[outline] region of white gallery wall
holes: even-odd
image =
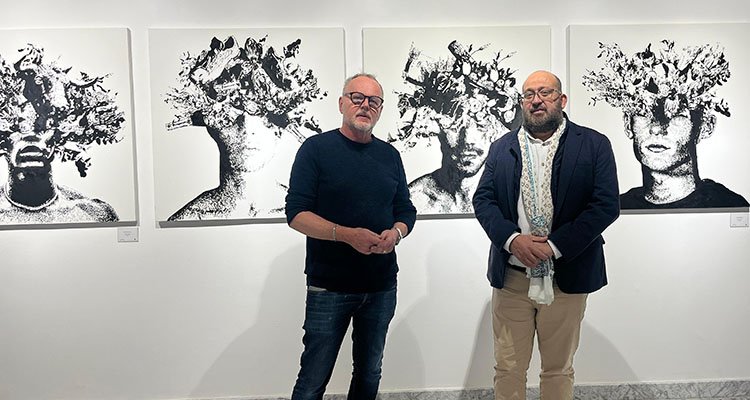
[[[361,70],[362,27],[433,26],[551,25],[552,69],[566,79],[566,27],[571,24],[749,22],[750,7],[745,0],[627,1],[394,1],[355,2],[144,0],[117,1],[73,0],[13,2],[2,0],[0,28],[126,27],[131,29],[139,233],[138,243],[117,243],[117,228],[0,230],[0,399],[176,399],[289,395],[296,375],[301,344],[304,303],[304,237],[282,224],[264,224],[160,228],[155,222],[148,36],[147,28],[256,27],[344,27],[347,75]],[[750,228],[729,228],[730,214],[623,215],[605,234],[610,285],[590,296],[576,366],[576,379],[580,384],[750,379],[750,351],[745,334],[750,330]],[[492,353],[489,313],[490,289],[484,276],[489,242],[474,219],[419,220],[414,231],[398,248],[400,266],[398,308],[389,336],[381,388],[385,391],[420,389],[491,387]],[[328,392],[338,393],[347,391],[351,354],[345,343]],[[734,180],[750,180],[750,158],[724,160],[736,166]],[[744,104],[732,104],[738,114],[750,106],[750,96]],[[538,361],[528,379],[538,383]],[[325,99],[335,109],[336,95]]]

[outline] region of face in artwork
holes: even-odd
[[[637,160],[646,168],[653,171],[668,173],[675,171],[681,166],[685,165],[692,161],[695,153],[696,136],[694,126],[689,114],[685,112],[660,121],[655,118],[637,115],[632,117],[633,150]]]

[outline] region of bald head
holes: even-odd
[[[540,83],[543,83],[545,87],[552,88],[562,92],[562,88],[561,81],[557,76],[548,71],[542,70],[538,70],[529,75],[523,85],[523,92],[529,87],[539,86]]]

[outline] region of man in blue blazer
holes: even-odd
[[[473,197],[475,215],[491,241],[487,276],[493,289],[493,328],[496,365],[494,383],[496,399],[525,399],[526,375],[531,356],[534,335],[537,334],[542,366],[540,389],[542,399],[573,399],[573,357],[578,346],[580,329],[588,294],[607,284],[602,233],[619,215],[619,193],[614,156],[608,138],[594,130],[571,123],[562,111],[568,101],[558,77],[547,71],[536,71],[524,83],[522,92],[523,126],[506,134],[491,145],[483,174]]]

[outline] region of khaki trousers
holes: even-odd
[[[541,359],[540,392],[541,400],[572,400],[574,376],[573,359],[579,343],[581,321],[585,312],[587,294],[567,294],[560,291],[558,287],[554,285],[554,301],[550,306],[538,304],[528,297],[529,281],[522,272],[507,268],[504,289],[493,288],[492,302],[495,367],[494,388],[496,400],[526,400],[526,376],[532,353],[534,335],[538,333],[538,345]]]

